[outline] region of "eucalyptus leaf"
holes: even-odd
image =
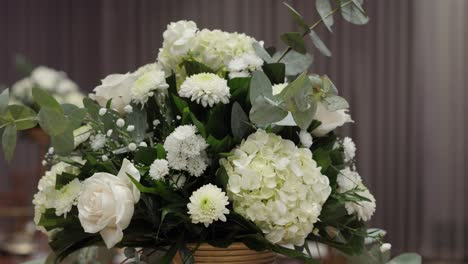
[[[387,264],[420,264],[422,263],[422,259],[421,256],[415,253],[404,253],[387,262]]]
[[[147,122],[147,112],[144,110],[137,107],[133,107],[133,111],[127,115],[126,120],[126,124],[129,125],[133,125],[135,129],[131,132],[129,132],[133,140],[137,142],[142,142],[145,137],[146,131],[148,127]]]
[[[250,101],[251,101],[253,105],[256,99],[256,98],[260,96],[264,96],[269,98],[273,98],[272,91],[272,85],[270,81],[263,71],[256,71],[252,74],[252,78],[250,82]]]
[[[250,120],[256,124],[262,126],[268,125],[276,122],[281,120],[287,116],[288,112],[276,105],[272,104],[271,100],[266,100],[268,99],[262,96],[259,96],[255,101],[250,111]]]
[[[248,132],[250,129],[248,116],[247,115],[242,108],[238,102],[234,102],[232,107],[231,116],[231,129],[233,136],[240,139],[244,137]]]
[[[17,136],[17,130],[15,126],[16,125],[9,125],[7,126],[6,126],[3,132],[2,139],[2,145],[5,157],[6,160],[9,161],[13,158],[14,152],[16,146]]]
[[[91,118],[95,120],[99,120],[99,112],[100,106],[94,102],[94,101],[87,97],[83,99],[83,104]]]
[[[348,109],[349,107],[349,105],[345,98],[335,95],[330,94],[323,99],[324,104],[328,111],[332,112],[343,109]]]
[[[324,24],[329,31],[332,32],[332,27],[334,23],[334,20],[332,15],[330,15],[332,11],[332,7],[330,1],[331,0],[317,0],[315,1],[316,7],[316,9]]]
[[[36,112],[30,108],[26,106],[22,105],[9,105],[7,108],[7,112],[13,119],[16,126],[17,130],[24,130],[32,128],[36,126],[37,125]]]
[[[9,103],[9,89],[4,89],[0,95],[0,114],[3,114],[5,111]]]
[[[63,113],[63,109],[62,108],[56,99],[51,96],[50,94],[43,90],[37,87],[33,87],[32,91],[32,95],[36,103],[41,107],[47,107],[55,110],[61,113]]]
[[[283,4],[288,8],[289,12],[293,19],[299,27],[300,26],[305,32],[309,32],[309,26],[300,13],[288,4],[286,3]]]
[[[352,0],[351,2],[348,0],[340,0],[342,5],[341,12],[343,18],[347,21],[353,24],[359,25],[363,25],[369,23],[369,19],[367,15],[363,12],[362,4],[362,0]]]
[[[303,112],[292,112],[292,117],[293,115],[294,120],[299,127],[303,130],[307,130],[312,122],[317,108],[317,104],[311,104],[311,105],[308,110],[307,110]]]
[[[74,148],[74,142],[73,129],[66,129],[65,131],[59,134],[55,135],[51,135],[51,143],[54,148],[55,153],[62,155],[65,155],[70,153]]]
[[[305,42],[301,33],[297,32],[289,32],[281,35],[280,38],[282,41],[292,49],[302,54],[306,54],[306,49]]]
[[[53,136],[59,135],[63,133],[67,128],[68,122],[66,118],[63,113],[53,108],[46,106],[40,109],[38,116],[39,123],[41,127],[48,135]]]
[[[255,40],[252,45],[254,50],[257,55],[267,63],[271,63],[274,62],[272,58],[268,52],[257,42]]]
[[[83,108],[80,108],[74,105],[70,104],[62,104],[62,107],[64,111],[64,114],[69,122],[70,127],[75,129],[79,127],[83,123],[83,119],[84,119],[87,113],[87,110]]]
[[[330,50],[328,49],[324,43],[320,38],[316,32],[312,30],[309,34],[310,37],[315,47],[324,55],[329,57],[332,55]]]
[[[311,65],[313,61],[313,59],[312,55],[307,53],[305,54],[301,54],[295,51],[291,51],[285,55],[281,62],[285,64],[286,67],[285,72],[287,76],[294,76],[303,72],[307,71],[307,70]],[[280,57],[280,53],[276,53],[273,57],[273,58],[276,62]]]

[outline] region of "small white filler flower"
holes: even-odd
[[[197,191],[193,192],[190,198],[190,202],[187,206],[189,210],[189,214],[193,224],[202,223],[207,227],[215,221],[220,220],[224,222],[226,221],[226,214],[229,214],[229,210],[225,207],[229,204],[228,198],[224,192],[219,188],[211,184],[207,184],[198,189]]]
[[[225,104],[229,103],[230,93],[228,85],[226,80],[212,73],[201,73],[199,74],[193,75],[187,78],[182,84],[179,91],[179,95],[182,97],[191,98],[191,100],[203,105],[205,107],[209,106],[211,107],[216,104],[220,102]]]

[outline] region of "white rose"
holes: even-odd
[[[32,71],[31,76],[32,81],[38,85],[42,88],[49,91],[54,89],[59,81],[64,78],[64,73],[56,71],[56,70],[43,66],[39,66]]]
[[[90,94],[90,98],[98,102],[101,106],[105,107],[108,101],[108,100],[112,99],[112,103],[111,107],[116,109],[119,113],[123,114],[125,113],[124,108],[125,106],[130,104],[131,100],[131,95],[130,88],[136,80],[136,76],[127,72],[126,74],[111,74],[101,81],[103,83],[94,89],[95,94]]]
[[[177,22],[173,22],[168,25],[166,30],[163,34],[164,41],[163,44],[167,46],[171,54],[175,56],[186,54],[192,45],[192,41],[194,38],[198,29],[196,24],[192,21],[181,20]]]
[[[131,190],[133,195],[134,201],[136,203],[139,201],[140,197],[140,192],[137,187],[133,184],[128,176],[129,175],[133,177],[136,181],[140,181],[141,176],[138,170],[128,159],[124,159],[120,170],[117,176],[123,180]]]
[[[85,232],[90,233],[95,233],[99,232],[108,249],[111,248],[123,239],[123,230],[128,227],[134,213],[134,198],[131,190],[125,181],[120,178],[108,173],[96,173],[83,182],[83,188],[78,200],[79,220]]]
[[[318,105],[317,110],[315,114],[314,119],[321,122],[320,126],[319,126],[311,132],[315,136],[324,136],[331,131],[349,122],[353,122],[350,115],[347,113],[348,109],[343,109],[331,112],[327,110],[324,104],[320,102]]]

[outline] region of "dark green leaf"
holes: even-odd
[[[69,154],[74,148],[74,142],[73,129],[66,129],[65,131],[60,134],[52,136],[51,137],[51,143],[54,148],[54,149],[57,154],[64,155]]]
[[[234,102],[232,107],[231,116],[231,129],[233,136],[240,139],[244,137],[248,132],[250,129],[248,116],[247,115],[242,108],[239,103],[235,102]]]
[[[290,14],[297,25],[301,27],[305,32],[309,32],[309,27],[302,16],[303,15],[300,15],[298,11],[297,11],[287,3],[284,3],[288,9]]]
[[[135,155],[134,159],[135,163],[139,163],[148,166],[152,164],[154,160],[159,158],[158,155],[158,149],[156,149],[149,147],[139,147],[135,153]]]
[[[268,76],[271,81],[272,79],[272,84],[277,84],[284,83],[285,79],[285,64],[283,63],[272,63],[270,64],[264,64],[262,68],[264,73]]]
[[[252,104],[253,105],[255,101],[258,97],[262,95],[268,98],[273,98],[272,91],[272,86],[270,81],[263,71],[256,71],[252,74],[252,78],[250,82],[250,100]]]
[[[188,107],[188,103],[185,100],[174,94],[171,94],[171,96],[173,100],[174,104],[181,115],[182,114],[183,114],[185,108]]]
[[[63,104],[62,106],[66,117],[69,122],[69,126],[74,129],[78,128],[83,123],[83,119],[84,119],[87,113],[87,110],[83,108],[78,108],[77,106],[70,104]]]
[[[63,173],[57,175],[56,178],[55,189],[59,190],[60,189],[78,177],[76,175],[65,172],[61,172]]]
[[[334,22],[333,16],[331,15],[330,15],[332,11],[332,7],[330,3],[330,0],[316,0],[316,9],[320,16],[323,22],[329,31],[332,32],[332,26]]]
[[[353,24],[359,25],[363,25],[368,23],[369,19],[367,15],[362,11],[364,11],[362,7],[362,0],[352,0],[354,1],[350,2],[347,0],[340,0],[342,5],[341,12],[342,15],[345,20]]]
[[[196,61],[184,61],[183,64],[185,68],[188,77],[189,76],[201,73],[214,73],[214,70],[207,66],[203,64]]]
[[[157,158],[160,159],[166,159],[166,151],[163,146],[162,144],[158,143],[156,146],[157,154]]]
[[[253,42],[252,46],[256,54],[267,63],[269,63],[273,62],[273,60],[268,52],[257,42]]]
[[[326,170],[330,165],[331,164],[331,160],[328,152],[324,150],[321,148],[320,148],[313,152],[313,158],[317,163],[317,164],[320,168],[321,166],[322,172]]]
[[[7,108],[7,113],[9,113],[14,120],[17,130],[24,130],[32,128],[36,126],[37,124],[36,116],[36,112],[30,108],[26,106],[22,105],[9,105]]]
[[[232,138],[229,136],[224,137],[222,140],[217,139],[210,135],[206,140],[206,142],[210,145],[210,149],[209,150],[213,153],[222,153],[231,150],[233,143]]]
[[[41,127],[48,135],[53,136],[59,135],[63,133],[67,128],[69,124],[64,115],[63,112],[57,110],[53,108],[47,107],[49,106],[45,106],[40,109],[38,116],[38,120]]]
[[[33,87],[32,91],[32,95],[36,103],[41,107],[47,107],[51,109],[53,109],[61,113],[63,113],[63,109],[62,108],[55,98],[53,98],[50,94],[43,90],[37,87]]]
[[[0,114],[3,114],[5,111],[9,103],[9,91],[8,89],[4,89],[0,95]]]
[[[231,79],[228,81],[228,85],[230,88],[231,100],[243,102],[247,99],[248,95],[251,78],[249,77],[246,77],[242,78],[235,78]]]
[[[218,138],[222,138],[231,132],[230,126],[226,125],[221,125],[219,124],[227,123],[229,120],[231,112],[231,108],[227,105],[223,104],[218,104],[208,111],[208,116],[207,121],[205,126],[207,135],[208,133]]]
[[[14,152],[16,145],[17,135],[17,131],[15,125],[9,125],[5,127],[2,137],[2,144],[5,157],[6,160],[9,161],[13,158]]]
[[[86,96],[83,100],[84,107],[87,109],[88,113],[91,117],[91,118],[95,120],[99,120],[99,109],[100,109],[99,105],[94,102],[94,101],[87,97]]]
[[[329,57],[331,56],[331,52],[326,46],[315,31],[312,30],[309,34],[310,37],[315,47],[324,55]]]
[[[294,50],[302,54],[306,54],[306,49],[305,42],[301,33],[297,32],[289,32],[281,35],[280,38],[283,42]]]
[[[216,185],[217,185],[222,188],[225,189],[227,185],[229,178],[229,177],[224,167],[222,166],[220,166],[217,171],[216,174]]]
[[[199,133],[205,138],[207,137],[207,133],[204,124],[198,120],[194,114],[190,112],[190,118],[192,122],[197,128]],[[187,107],[186,109],[188,109]]]

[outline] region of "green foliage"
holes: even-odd
[[[24,130],[32,128],[36,126],[37,124],[36,116],[36,112],[30,108],[26,106],[22,105],[10,105],[6,107],[6,112],[4,116],[6,120],[6,122],[14,123],[18,131],[19,130]]]
[[[134,127],[134,131],[130,132],[129,133],[132,139],[136,142],[141,142],[145,138],[146,132],[148,128],[147,119],[147,112],[143,109],[137,106],[134,106],[132,112],[127,115],[125,124],[129,125],[133,125]]]
[[[266,64],[262,66],[263,71],[268,77],[271,81],[272,84],[277,84],[284,83],[285,75],[285,68],[286,68],[284,63],[272,63],[270,64]]]
[[[298,11],[297,11],[287,3],[285,3],[283,4],[287,7],[290,14],[293,19],[298,26],[302,28],[305,32],[308,32],[310,30],[308,25],[307,23],[302,16],[303,15],[300,15]]]
[[[332,27],[334,23],[334,21],[333,17],[334,16],[328,15],[332,13],[332,7],[330,1],[331,0],[317,0],[315,1],[316,7],[316,9],[324,24],[329,31],[332,32]]]
[[[51,136],[51,143],[54,148],[56,154],[64,155],[68,154],[73,150],[74,146],[74,141],[73,130],[72,128],[68,128],[62,133],[57,135]]]
[[[311,39],[315,47],[324,55],[329,57],[331,56],[331,52],[320,38],[316,32],[312,30],[309,34],[309,36]]]
[[[9,101],[9,91],[8,89],[4,89],[0,95],[0,114],[3,114],[5,111],[8,105]]]
[[[215,71],[207,66],[203,64],[196,61],[193,61],[187,60],[183,62],[183,65],[186,71],[187,75],[188,76],[189,76],[201,73],[215,73]]]
[[[60,189],[78,177],[76,175],[65,172],[62,172],[62,173],[56,176],[56,178],[55,189],[59,190]]]
[[[281,62],[285,64],[285,72],[286,76],[295,76],[301,73],[306,72],[311,65],[313,61],[313,56],[307,53],[305,54],[301,54],[299,53],[294,51],[290,51],[282,58]],[[281,54],[277,53],[273,56],[273,60],[278,60]]]
[[[293,50],[294,50],[302,54],[306,54],[306,49],[305,42],[301,33],[297,32],[289,32],[281,35],[280,38],[283,42],[284,43]]]
[[[254,50],[257,55],[267,63],[273,63],[274,61],[272,57],[270,55],[258,42],[254,42],[252,45]]]
[[[3,132],[2,139],[3,153],[4,151],[5,159],[10,162],[13,157],[16,144],[17,136],[17,130],[15,125],[7,125],[4,130]]]
[[[64,115],[63,110],[61,111],[47,106],[43,106],[40,110],[38,114],[38,120],[41,127],[48,135],[52,136],[56,136],[62,134],[67,129],[68,125],[67,119]]]
[[[236,138],[240,139],[244,137],[250,130],[251,132],[251,128],[249,124],[249,120],[247,115],[244,111],[241,106],[238,102],[234,102],[232,106],[231,115],[231,127],[232,135]]]
[[[45,91],[37,87],[33,87],[32,92],[32,94],[33,98],[38,105],[42,108],[46,107],[57,111],[61,113],[63,113],[63,109],[62,108],[55,98],[54,98],[49,94]]]
[[[369,18],[364,11],[362,7],[362,0],[340,0],[341,4],[341,14],[344,19],[352,24],[361,25],[367,24],[369,22]]]
[[[252,74],[252,78],[250,82],[250,102],[254,103],[257,98],[263,96],[269,98],[273,98],[272,91],[272,85],[269,79],[265,73],[261,71],[256,71]]]
[[[249,115],[252,122],[260,126],[266,126],[273,123],[277,122],[283,119],[287,116],[288,112],[282,109],[278,104],[264,96],[258,96],[254,102]]]

